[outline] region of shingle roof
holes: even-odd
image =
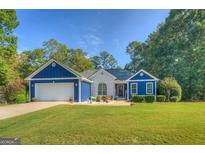
[[[132,73],[126,70],[116,69],[105,69],[105,70],[117,78],[117,80],[125,80],[131,77],[134,73]],[[81,73],[81,74],[87,78],[88,78],[94,74],[99,70],[96,69],[94,70],[88,70]]]
[[[114,76],[119,80],[127,80],[129,78],[133,75],[135,75],[133,73],[126,70],[122,70],[124,69],[120,70],[122,69],[106,69],[106,71],[107,71]]]
[[[93,70],[87,70],[81,73],[84,77],[88,78],[99,70],[95,69]]]

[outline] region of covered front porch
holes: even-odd
[[[123,100],[127,99],[127,83],[124,81],[116,81],[115,84],[115,95],[114,99],[117,100]]]

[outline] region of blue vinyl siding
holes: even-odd
[[[54,68],[52,65],[52,63],[50,64],[45,68],[42,70],[32,78],[65,78],[72,77],[76,77],[76,75],[75,75],[58,64],[56,62],[56,66]]]
[[[143,72],[142,71],[143,75],[144,76],[140,76],[140,73],[142,72],[139,73],[130,79],[131,80],[142,80],[149,79],[153,79],[153,78],[149,76],[149,75]]]
[[[91,84],[87,82],[83,81],[81,81],[81,101],[88,101],[91,95]]]
[[[153,94],[150,95],[155,95],[156,94],[156,90],[155,85],[156,81],[130,81],[129,84],[129,100],[131,97],[131,83],[136,83],[137,85],[137,91],[136,95],[148,95],[146,92],[146,83],[151,83],[149,82],[153,83],[153,87],[152,91],[153,89]]]
[[[33,98],[35,98],[35,83],[54,83],[52,82],[59,83],[64,83],[73,82],[74,84],[74,101],[78,102],[79,100],[79,83],[78,81],[80,80],[76,79],[66,79],[64,80],[32,80],[30,84],[31,88],[30,86],[31,93],[30,91],[31,96],[31,100]]]

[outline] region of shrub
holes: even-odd
[[[143,95],[137,96],[139,95],[132,95],[131,98],[131,102],[144,102],[145,101],[145,97]]]
[[[157,102],[165,102],[166,98],[166,96],[164,95],[157,95]]]
[[[155,98],[155,96],[153,95],[148,95],[144,96],[145,98],[145,102],[150,103],[154,102]]]
[[[108,101],[109,97],[107,96],[102,96],[102,101],[108,103]]]
[[[13,82],[8,84],[5,88],[4,92],[5,98],[8,103],[15,103],[16,98],[18,94],[23,93],[25,93],[25,87],[22,83],[22,81],[18,80],[17,80]]]
[[[136,99],[137,95],[133,95],[135,94],[131,95],[131,97],[130,101],[133,102],[137,102],[137,97]]]
[[[96,97],[92,96],[90,98],[91,101],[96,101]]]
[[[97,96],[96,99],[97,102],[100,102],[101,99],[100,96]]]
[[[17,104],[23,103],[27,102],[27,98],[25,93],[21,93],[17,94],[15,101]]]
[[[170,96],[170,101],[173,102],[177,102],[178,101],[178,97],[176,96],[172,96],[171,98]]]

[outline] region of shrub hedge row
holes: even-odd
[[[157,101],[158,102],[165,102],[166,98],[166,96],[164,95],[157,95],[157,99],[156,97]]]
[[[132,95],[131,100],[131,102],[144,102],[145,101],[145,97],[143,96]]]
[[[153,95],[132,95],[131,100],[131,102],[145,102],[149,103],[154,102],[155,98],[155,96]]]
[[[151,103],[155,101],[155,96],[153,95],[132,95],[131,100],[131,102],[144,102]],[[164,95],[157,95],[156,100],[158,102],[165,102],[166,100],[166,96]],[[176,102],[178,101],[178,97],[176,96],[172,96],[171,98],[170,96],[170,101],[172,102]]]

